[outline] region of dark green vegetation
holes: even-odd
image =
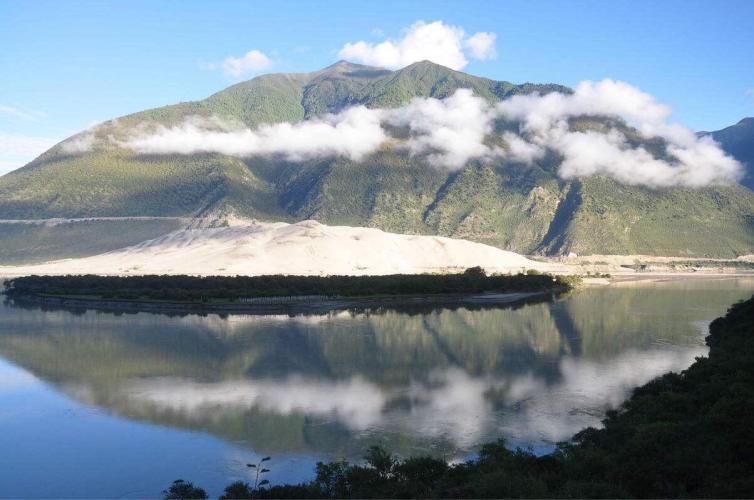
[[[271,472],[262,465],[272,458],[268,456],[263,458],[255,464],[250,463],[246,466],[254,471],[254,485],[244,481],[237,481],[229,485],[225,488],[224,493],[219,500],[227,500],[243,498],[255,498],[255,494],[263,486],[269,484],[269,480],[263,478],[264,474]]]
[[[667,374],[635,390],[631,398],[617,410],[608,412],[603,429],[588,428],[576,434],[570,442],[561,444],[556,453],[538,457],[525,450],[508,450],[503,441],[484,445],[475,460],[455,465],[430,457],[398,459],[378,447],[369,448],[365,465],[355,465],[344,461],[317,464],[315,480],[305,484],[253,489],[235,482],[225,493],[260,498],[531,498],[553,497],[574,498],[749,498],[754,491],[754,432],[750,421],[754,411],[754,298],[732,307],[726,316],[712,322],[707,340],[710,350],[708,358],[700,358],[684,372]]]
[[[740,186],[661,189],[622,185],[602,176],[564,182],[556,176],[558,158],[546,158],[533,166],[504,163],[471,163],[458,173],[431,167],[424,159],[387,147],[357,162],[340,158],[295,163],[257,157],[242,159],[217,154],[175,155],[139,155],[105,141],[86,153],[70,153],[58,144],[25,167],[0,178],[0,219],[100,216],[222,216],[232,214],[270,221],[318,220],[322,223],[374,227],[396,232],[452,236],[482,242],[523,253],[610,253],[729,257],[751,253],[754,243],[754,193]],[[310,74],[269,74],[232,86],[202,101],[177,104],[138,113],[105,123],[96,133],[101,138],[125,136],[130,128],[149,121],[171,126],[193,115],[237,120],[253,128],[261,123],[294,122],[356,104],[372,107],[398,107],[418,96],[444,98],[459,88],[469,88],[492,103],[518,93],[570,91],[559,85],[512,84],[472,76],[424,61],[393,72],[342,62]],[[122,232],[121,240],[137,243],[144,234],[134,229]],[[585,129],[601,127],[597,119],[574,120],[573,126]],[[30,253],[26,259],[43,260],[55,252]],[[22,234],[20,246],[31,246]],[[17,262],[1,255],[0,262]],[[100,250],[93,244],[90,255]],[[65,244],[56,250],[63,255]]]
[[[155,275],[119,277],[91,275],[79,276],[30,276],[11,279],[5,282],[5,293],[10,296],[22,295],[84,296],[111,299],[196,301],[219,300],[233,300],[246,297],[278,297],[301,296],[348,297],[386,295],[452,294],[494,292],[524,292],[570,289],[570,279],[532,272],[527,274],[486,276],[482,268],[471,268],[463,273],[435,275],[427,274],[411,275],[359,276],[294,276],[278,275],[249,277],[245,276],[227,277],[159,276]]]
[[[749,117],[743,119],[736,124],[717,131],[709,133],[723,148],[726,152],[734,157],[744,165],[746,174],[741,183],[750,189],[754,189],[754,117]]]
[[[204,489],[195,486],[190,482],[186,482],[182,480],[176,480],[167,490],[163,491],[163,497],[167,500],[192,499],[206,499],[208,497]]]

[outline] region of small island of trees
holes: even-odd
[[[266,297],[365,297],[421,295],[538,292],[570,289],[574,278],[548,275],[533,271],[511,275],[487,275],[481,267],[474,267],[461,273],[445,274],[405,274],[374,276],[303,276],[281,275],[251,276],[197,276],[175,275],[113,276],[88,275],[50,276],[30,276],[15,278],[5,282],[5,293],[10,296],[48,296],[147,301],[205,302],[231,301],[240,302],[251,299]]]

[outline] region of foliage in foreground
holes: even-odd
[[[477,459],[453,465],[432,457],[417,457],[399,460],[377,447],[368,450],[365,465],[356,465],[343,461],[316,464],[316,479],[308,483],[242,490],[233,485],[226,489],[225,498],[515,498],[553,497],[570,498],[654,497],[671,498],[748,498],[754,494],[754,427],[750,424],[754,409],[754,298],[731,307],[726,316],[713,321],[707,341],[711,351],[707,358],[700,358],[683,373],[669,373],[635,390],[631,398],[618,409],[607,413],[603,429],[588,428],[575,435],[571,441],[560,445],[555,453],[538,457],[526,450],[508,450],[503,441],[484,445]]]
[[[193,483],[179,479],[174,481],[168,489],[163,491],[163,497],[167,500],[192,499],[206,499],[208,497],[204,489],[194,486]]]

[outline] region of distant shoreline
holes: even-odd
[[[656,272],[650,271],[648,272],[622,273],[614,273],[608,278],[589,276],[582,277],[582,284],[587,286],[594,285],[618,285],[626,283],[647,282],[673,281],[694,280],[715,280],[745,278],[754,278],[754,272],[750,271],[726,272]]]

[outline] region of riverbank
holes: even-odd
[[[530,257],[556,266],[560,266],[569,273],[582,274],[610,274],[615,276],[672,275],[676,276],[715,275],[754,275],[754,258],[750,255],[727,259],[689,256],[662,256],[633,254],[635,255],[600,255],[541,257]]]
[[[647,272],[635,273],[623,273],[610,274],[606,276],[594,276],[586,275],[581,278],[581,285],[586,286],[602,286],[606,285],[619,286],[631,286],[635,284],[654,282],[666,282],[690,280],[711,280],[709,281],[749,278],[754,278],[754,272],[738,272],[716,273],[707,272],[703,273],[677,272],[673,273],[663,272]]]

